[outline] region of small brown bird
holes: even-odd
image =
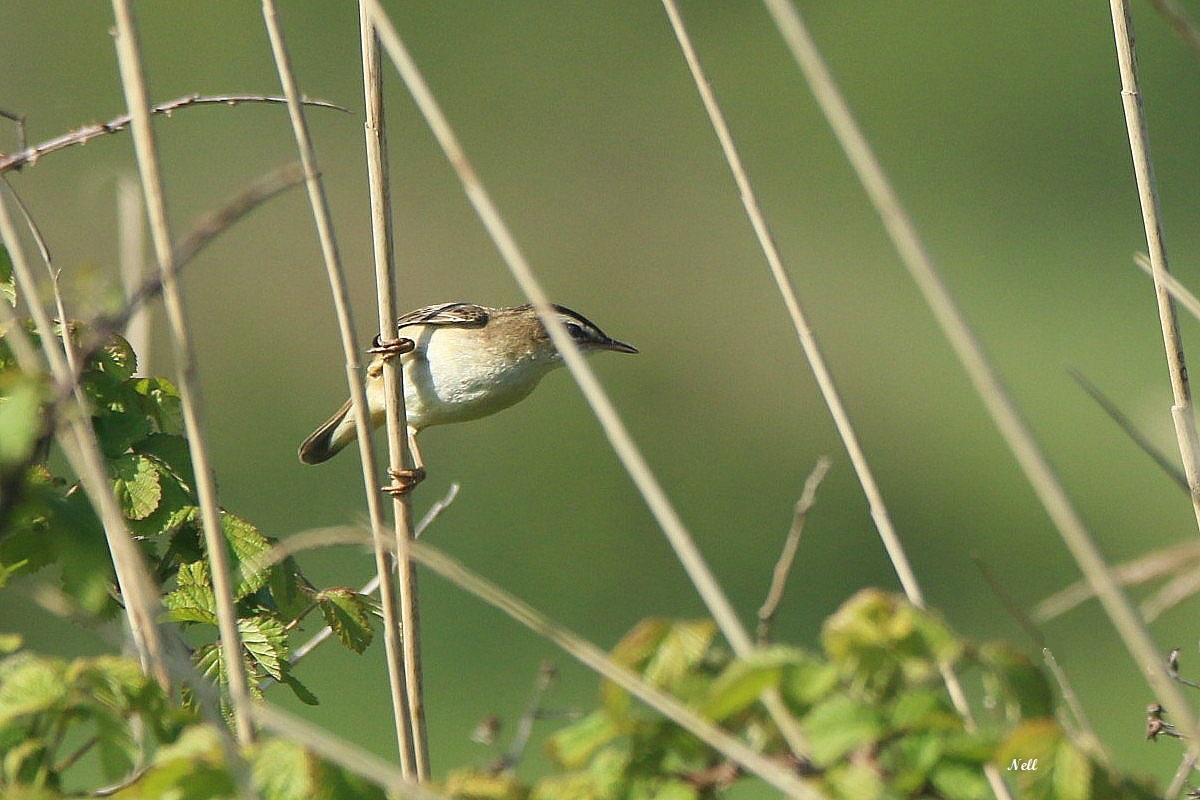
[[[486,416],[508,407],[528,396],[545,374],[564,363],[532,305],[498,308],[459,302],[427,306],[401,316],[397,322],[397,335],[413,340],[416,348],[401,356],[406,412],[411,435],[429,426],[466,421]],[[328,460],[356,438],[356,425],[349,400],[299,446],[299,460],[313,465]],[[635,347],[611,338],[585,317],[563,306],[553,306],[560,320],[584,354],[600,351],[638,353]],[[376,357],[367,367],[366,392],[372,429],[384,422],[385,408],[382,357]]]

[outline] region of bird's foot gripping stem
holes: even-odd
[[[392,481],[389,485],[381,487],[381,491],[393,497],[398,497],[409,493],[427,476],[424,467],[417,467],[413,469],[396,470],[389,467],[388,474]]]
[[[388,358],[394,357],[411,352],[415,349],[415,342],[411,339],[402,337],[386,341],[382,341],[378,334],[372,339],[372,345],[366,352]]]

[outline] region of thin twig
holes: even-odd
[[[1150,442],[1148,438],[1141,433],[1130,419],[1101,390],[1081,373],[1070,367],[1068,373],[1128,436],[1136,446],[1149,456],[1166,474],[1186,491],[1189,491],[1187,478],[1183,471],[1164,453]]]
[[[793,521],[779,557],[774,567],[770,586],[766,597],[758,612],[757,642],[760,647],[769,644],[770,633],[798,547],[807,515],[815,503],[816,493],[833,462],[826,456],[822,456],[816,463],[806,480],[800,497],[795,506]]]
[[[718,727],[672,696],[614,660],[599,648],[560,625],[497,585],[474,573],[450,557],[427,544],[413,542],[409,550],[415,560],[460,588],[476,596],[555,644],[583,664],[674,722],[708,745],[791,797],[802,798],[823,798],[818,790],[800,780],[786,768],[748,746],[737,737]]]
[[[1173,301],[1163,278],[1169,271],[1146,121],[1139,86],[1133,40],[1133,25],[1128,0],[1109,0],[1122,88],[1121,95],[1143,221],[1174,404],[1171,409],[1182,463],[1188,481],[1195,517],[1200,525],[1200,451],[1182,342]]]
[[[274,0],[262,0],[262,11],[279,77],[288,101],[289,115],[306,176],[306,185],[334,302],[345,359],[345,368],[356,427],[369,521],[372,532],[377,573],[381,579],[381,603],[384,622],[385,651],[398,749],[403,776],[411,777],[416,774],[408,706],[408,692],[403,664],[401,632],[397,606],[393,559],[384,527],[366,395],[359,371],[358,354],[345,274],[336,243],[328,202],[319,173],[315,153],[304,115],[300,94],[291,64]]]
[[[124,113],[106,122],[87,125],[31,147],[25,147],[23,142],[17,152],[0,156],[0,173],[33,165],[45,154],[85,143],[98,136],[119,132],[127,128],[131,120],[130,114]],[[149,113],[170,116],[174,111],[193,106],[214,105],[235,106],[242,103],[285,103],[287,98],[258,95],[230,94],[213,96],[189,95],[150,107]],[[322,100],[304,99],[306,105],[337,110],[350,113],[348,109]]]
[[[1167,582],[1152,595],[1141,603],[1140,610],[1148,623],[1156,620],[1162,614],[1200,592],[1200,569],[1195,569],[1176,576]]]
[[[364,86],[366,161],[369,187],[380,343],[395,340],[397,318],[396,281],[386,132],[378,38],[365,9],[360,3],[360,36]],[[400,609],[404,666],[408,696],[408,711],[417,782],[429,781],[429,757],[423,686],[418,580],[417,574],[406,552],[406,544],[415,538],[411,495],[408,491],[393,493],[394,534],[397,545],[397,598]],[[385,413],[389,466],[393,475],[415,467],[409,443],[403,372],[399,356],[384,356],[383,361]]]
[[[552,341],[589,404],[610,443],[667,538],[687,574],[725,638],[739,657],[752,653],[755,645],[662,487],[656,479],[604,389],[553,309],[545,292],[466,155],[459,140],[391,22],[377,0],[364,0],[387,52],[459,178],[467,196],[516,281],[537,312]],[[802,731],[774,689],[764,695],[764,704],[796,755],[808,750]]]
[[[254,737],[248,710],[250,695],[230,576],[227,548],[216,497],[216,487],[203,434],[196,357],[181,291],[176,282],[174,249],[169,228],[163,184],[159,167],[146,84],[132,8],[130,0],[112,0],[117,32],[116,43],[122,85],[131,120],[131,128],[154,247],[163,281],[163,293],[175,363],[185,430],[191,457],[215,601],[222,654],[238,741],[244,746],[251,744]]]
[[[1200,299],[1193,293],[1176,277],[1168,272],[1163,274],[1159,277],[1169,293],[1195,318],[1200,319]],[[1135,264],[1149,276],[1153,277],[1153,269],[1149,257],[1143,253],[1135,253],[1134,258]]]
[[[984,354],[983,348],[951,296],[917,232],[848,107],[801,18],[789,0],[763,0],[837,138],[881,218],[900,255],[1002,435],[1060,533],[1065,544],[1100,598],[1123,642],[1155,692],[1167,703],[1179,708],[1180,727],[1189,735],[1189,747],[1197,747],[1200,725],[1157,657],[1159,651],[1142,621],[1114,579],[1091,536],[994,369]]]
[[[519,718],[513,738],[508,751],[501,756],[489,770],[496,774],[514,770],[522,757],[531,735],[534,723],[541,713],[541,703],[543,696],[559,673],[553,662],[543,661],[539,667],[532,694],[525,710]]]
[[[122,174],[117,181],[117,207],[119,250],[119,273],[126,305],[134,309],[121,333],[137,355],[140,374],[150,376],[150,312],[141,302],[134,304],[134,298],[142,279],[143,270],[146,263],[145,244],[145,215],[138,182],[128,174]],[[176,271],[183,267],[177,253],[176,262]]]

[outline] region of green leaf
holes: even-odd
[[[235,600],[239,600],[257,591],[265,586],[270,576],[270,567],[264,565],[264,557],[270,550],[272,546],[270,542],[253,524],[229,512],[222,511],[220,515],[222,527],[232,556],[231,570],[239,580],[234,593]]]
[[[287,635],[281,623],[262,615],[238,619],[238,626],[243,645],[255,663],[276,680],[282,681],[284,669],[288,659],[288,646]]]
[[[136,355],[128,341],[118,334],[113,334],[98,353],[92,366],[119,381],[126,381],[137,371],[137,360]]]
[[[11,372],[4,374],[0,389],[3,393],[0,397],[0,469],[24,463],[32,454],[41,432],[41,387],[38,381],[21,373]]]
[[[1044,671],[1032,662],[1028,656],[1005,643],[996,642],[983,645],[979,649],[979,659],[987,668],[985,675],[985,685],[995,704],[1004,708],[1012,721],[1050,716],[1054,715],[1054,692]]]
[[[168,610],[170,619],[180,622],[198,622],[217,625],[215,600],[211,586],[207,565],[202,560],[182,565],[178,571],[176,588],[165,596],[164,605]]]
[[[158,432],[169,435],[182,436],[184,432],[180,395],[175,386],[164,377],[135,379],[132,385],[135,392],[140,396],[143,413],[153,420]]]
[[[7,657],[0,665],[0,727],[17,718],[60,708],[67,702],[68,690],[64,680],[64,664],[56,659],[42,658],[25,653]]]
[[[947,760],[935,766],[930,775],[930,784],[947,800],[986,800],[994,795],[980,766]],[[1068,795],[1054,795],[1065,799]],[[1084,790],[1088,791],[1085,783]]]
[[[163,493],[159,469],[152,459],[136,454],[125,454],[110,460],[110,471],[114,480],[114,489],[125,516],[132,520],[141,520],[147,518],[157,509]]]
[[[815,706],[803,720],[803,726],[810,738],[812,760],[820,766],[829,766],[852,750],[878,741],[887,731],[879,714],[874,708],[846,695],[838,694]]]
[[[195,493],[195,480],[190,452],[187,442],[182,436],[162,433],[153,433],[131,444],[131,448],[134,452],[144,455],[153,460],[160,469],[166,472],[188,492]]]
[[[314,706],[319,704],[318,698],[301,682],[293,675],[289,672],[284,672],[282,682],[288,686],[293,692],[299,701],[307,705]]]
[[[765,689],[779,684],[785,667],[811,660],[810,656],[793,648],[774,646],[755,650],[748,657],[731,662],[709,687],[708,695],[698,710],[703,714],[716,721],[721,721],[753,704]]]
[[[547,752],[554,761],[566,769],[579,769],[601,748],[608,744],[621,733],[611,716],[602,709],[593,712],[557,732],[546,741]]]
[[[370,606],[366,598],[350,589],[342,588],[334,588],[321,591],[315,597],[326,623],[345,646],[358,653],[362,653],[370,643],[373,636],[369,615]]]

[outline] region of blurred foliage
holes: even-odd
[[[734,659],[718,642],[712,621],[643,620],[612,650],[614,659],[791,768],[814,789],[839,800],[922,798],[974,800],[993,796],[982,771],[988,760],[1010,769],[1022,799],[1157,798],[1151,783],[1112,772],[1102,754],[1085,751],[1056,719],[1052,691],[1042,670],[1004,643],[975,646],[957,637],[936,614],[916,609],[897,596],[869,589],[860,591],[824,622],[820,655],[780,644],[760,649],[747,659]],[[624,690],[604,682],[599,708],[551,736],[546,747],[562,772],[525,785],[510,770],[452,772],[444,787],[454,797],[473,800],[618,800],[715,798],[746,776],[737,767],[669,721],[639,709]],[[941,683],[943,669],[980,679],[989,716],[968,732]],[[758,699],[766,688],[778,688],[808,737],[811,752],[801,761],[791,755]]]

